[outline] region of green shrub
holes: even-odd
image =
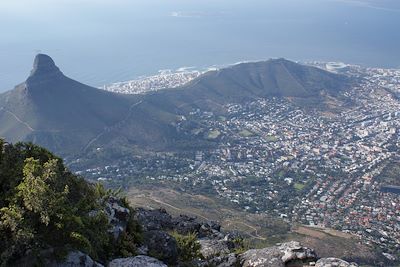
[[[67,170],[60,159],[44,149],[29,143],[7,144],[0,138],[0,266],[6,266],[13,265],[14,260],[24,256],[27,250],[37,252],[49,248],[64,251],[75,249],[88,253],[92,258],[105,262],[110,255],[134,255],[136,243],[140,242],[140,229],[135,221],[130,220],[127,231],[123,234],[118,247],[112,246],[113,238],[109,233],[110,226],[107,216],[104,212],[105,200],[110,196],[119,197],[120,190],[115,191],[107,190],[102,186],[89,184],[84,179],[73,174]]]
[[[114,248],[113,256],[116,257],[128,257],[135,256],[136,254],[137,245],[143,242],[143,239],[142,230],[138,222],[134,219],[132,214],[130,219],[129,219],[127,227],[125,232],[122,233]],[[131,215],[133,211],[131,209]]]
[[[233,242],[235,247],[234,248],[233,252],[236,254],[241,254],[245,252],[250,249],[251,246],[248,240],[246,240],[240,237],[238,237],[233,240]]]
[[[180,259],[184,262],[188,262],[198,258],[201,258],[202,256],[200,252],[201,246],[197,239],[197,235],[194,233],[190,233],[186,235],[182,235],[175,231],[170,234],[176,239],[179,250],[179,255]]]

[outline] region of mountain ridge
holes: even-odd
[[[325,95],[337,96],[339,92],[349,87],[350,82],[347,77],[327,72],[321,69],[302,65],[283,59],[273,59],[266,61],[239,64],[231,67],[206,73],[188,84],[179,88],[167,89],[142,95],[124,95],[109,92],[85,85],[65,76],[49,56],[40,54],[35,57],[32,71],[26,81],[13,89],[0,95],[0,135],[13,142],[20,141],[33,141],[65,156],[85,152],[89,149],[106,146],[111,147],[116,145],[130,149],[137,147],[142,149],[163,150],[173,148],[175,143],[188,138],[179,134],[176,126],[186,114],[197,108],[223,114],[224,105],[230,103],[241,103],[259,98],[274,97],[286,97],[305,106],[323,105]]]

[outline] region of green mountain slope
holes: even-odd
[[[165,110],[185,110],[197,107],[209,109],[217,109],[220,105],[233,102],[239,103],[248,100],[267,97],[286,97],[304,99],[321,99],[326,95],[337,96],[339,92],[351,86],[351,81],[345,76],[335,74],[313,67],[301,65],[284,59],[273,59],[267,61],[251,63],[244,63],[217,71],[207,73],[183,88],[171,90],[161,91],[146,98],[146,101]]]

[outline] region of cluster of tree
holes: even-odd
[[[43,251],[51,249],[54,256],[62,257],[67,251],[75,249],[85,252],[95,259],[102,261],[114,256],[134,255],[136,244],[139,240],[139,231],[132,218],[127,233],[122,234],[122,240],[113,241],[109,232],[110,226],[108,218],[104,210],[105,201],[110,193],[101,186],[88,183],[81,178],[68,171],[63,164],[62,160],[43,148],[27,143],[8,144],[0,139],[0,264],[4,266],[10,265],[30,252],[30,257],[40,258]]]

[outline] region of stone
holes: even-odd
[[[225,236],[220,232],[221,230],[221,225],[218,224],[218,223],[211,221],[207,222],[202,224],[201,225],[198,231],[198,237],[201,238],[206,238],[204,237],[211,238],[222,238]]]
[[[137,209],[136,209],[134,217],[139,223],[142,227],[144,231],[159,230],[168,230],[172,229],[174,224],[173,223],[171,215],[168,214],[165,209],[150,210],[142,209],[144,208],[139,208]]]
[[[283,267],[289,264],[303,265],[307,265],[311,262],[315,261],[317,257],[316,253],[311,249],[304,247],[298,242],[292,241],[293,242],[284,243],[280,245],[272,247],[261,249],[255,249],[249,250],[239,256],[240,257],[240,261],[243,267],[262,267],[266,266],[275,267]]]
[[[205,259],[210,259],[219,256],[229,254],[230,252],[227,242],[223,240],[207,239],[200,239],[199,242],[201,246],[200,252]]]
[[[152,256],[169,264],[175,264],[178,259],[178,254],[179,254],[176,240],[172,236],[165,232],[156,230],[151,231],[144,232],[144,244],[148,249],[147,255]]]
[[[354,263],[350,263],[346,261],[336,258],[321,258],[316,262],[315,267],[358,267],[358,264]]]
[[[107,215],[109,221],[111,225],[111,227],[109,231],[113,236],[115,240],[118,240],[121,234],[126,230],[130,217],[130,211],[128,208],[124,207],[120,200],[114,197],[109,197],[106,202],[105,205],[105,211]]]
[[[185,235],[191,233],[198,233],[200,229],[201,225],[199,222],[197,222],[195,217],[191,217],[186,215],[180,215],[179,217],[173,218],[173,228],[179,233]]]
[[[207,266],[227,267],[237,266],[237,258],[235,254],[234,253],[230,253],[230,254],[218,256],[208,260],[207,262],[208,264]]]
[[[103,265],[94,261],[91,257],[84,253],[79,251],[71,251],[62,262],[50,262],[46,264],[46,266],[53,267],[103,267]]]
[[[147,256],[142,256],[144,255],[140,256],[124,258],[121,258],[112,260],[109,264],[108,267],[167,267],[167,265],[160,261],[154,258]]]

